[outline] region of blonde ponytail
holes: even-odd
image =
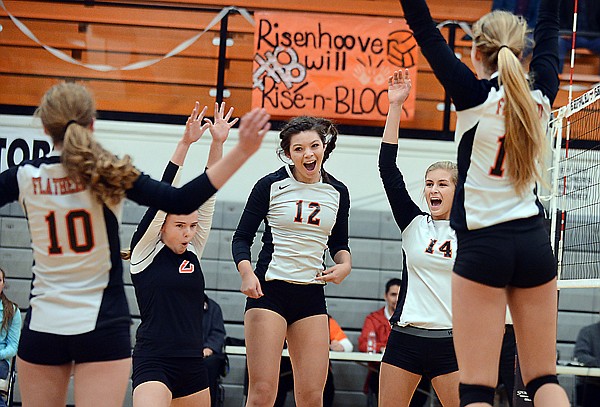
[[[522,65],[519,59],[529,40],[527,36],[528,30],[525,19],[504,11],[495,11],[482,17],[473,27],[475,45],[481,53],[483,62],[489,73],[498,71],[499,85],[503,85],[505,96],[504,112],[505,118],[505,164],[508,174],[518,194],[524,194],[532,181],[542,181],[539,165],[543,160],[547,149],[544,130],[540,120],[539,109],[531,95],[529,83]]]

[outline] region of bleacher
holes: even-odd
[[[15,112],[34,108],[47,88],[62,79],[81,81],[94,90],[99,111],[135,115],[147,119],[155,115],[189,115],[190,101],[198,99],[201,104],[212,105],[216,88],[223,85],[229,93],[226,102],[242,113],[250,109],[254,28],[239,14],[229,15],[227,37],[233,40],[226,53],[224,84],[218,84],[218,44],[220,24],[212,28],[193,45],[176,56],[142,70],[102,72],[90,70],[59,60],[21,33],[0,8],[0,53],[0,108],[2,113]],[[92,1],[4,0],[7,9],[27,25],[43,43],[65,52],[83,63],[107,64],[121,66],[163,55],[180,43],[203,30],[221,8],[232,4],[218,0],[162,0],[158,1],[112,0],[96,3]],[[343,284],[326,286],[328,308],[355,345],[365,316],[383,305],[382,295],[385,282],[392,277],[398,277],[401,264],[400,235],[390,213],[352,209],[350,219],[351,246],[353,255],[353,272]],[[239,291],[240,279],[231,258],[231,238],[243,206],[235,202],[218,202],[212,232],[202,260],[208,295],[222,305],[228,336],[242,338],[244,297]],[[30,285],[32,257],[27,226],[20,207],[14,204],[0,209],[0,263],[9,273],[7,293],[23,310],[27,308]],[[251,13],[258,10],[293,11],[380,16],[398,18],[403,16],[397,0],[346,0],[337,2],[281,0],[237,0],[233,5],[245,8]],[[564,289],[560,293],[558,343],[561,359],[571,359],[575,339],[580,327],[599,320],[600,296],[597,289]],[[443,90],[421,54],[419,62],[416,110],[418,114],[412,122],[403,123],[401,127],[440,132],[443,128]],[[365,405],[362,390],[366,369],[352,362],[334,362],[336,386],[336,404],[340,406]],[[472,22],[490,10],[492,0],[464,0],[460,2],[429,0],[434,18],[439,21],[450,20]],[[599,81],[598,57],[578,49],[575,97]],[[244,356],[230,356],[231,372],[225,379],[227,406],[241,406],[244,372]],[[129,203],[125,206],[121,234],[123,246],[128,241],[144,211],[142,207]],[[127,293],[134,322],[132,334],[139,323],[139,315],[126,264],[124,275]],[[568,70],[566,65],[555,107],[567,103]],[[470,42],[457,41],[456,53],[470,66]],[[561,381],[572,394],[574,377],[561,375]],[[450,130],[454,129],[454,113],[451,113]],[[131,404],[129,391],[126,406]]]
[[[350,217],[350,243],[353,255],[353,270],[349,277],[340,285],[329,284],[326,288],[328,310],[340,324],[356,347],[364,317],[370,312],[384,305],[382,299],[385,282],[393,277],[399,277],[402,264],[401,244],[400,235],[390,212],[378,212],[363,210],[352,210]],[[206,279],[207,294],[222,306],[228,337],[244,338],[243,317],[245,298],[239,290],[241,281],[231,258],[231,238],[243,207],[242,203],[217,201],[212,231],[201,262]],[[30,285],[32,257],[26,221],[19,206],[14,203],[0,209],[0,264],[8,272],[6,293],[9,297],[18,303],[23,311],[27,308]],[[598,289],[562,289],[559,294],[558,339],[557,347],[561,360],[567,361],[572,359],[574,343],[580,328],[600,320],[600,293]],[[362,391],[366,368],[353,362],[333,361],[336,387],[336,406],[366,405],[366,399]],[[245,368],[245,356],[230,355],[231,371],[224,381],[226,396],[226,406],[242,406]],[[124,208],[121,235],[122,247],[126,246],[146,208],[128,201]],[[139,314],[126,261],[124,279],[133,321],[132,338],[139,323]],[[574,396],[575,377],[563,375],[559,379],[571,396]],[[258,254],[259,243],[253,245],[253,257]],[[126,406],[131,404],[131,395],[128,391]],[[255,241],[260,243],[260,234]],[[17,392],[16,401],[20,400]]]
[[[399,277],[402,264],[400,235],[390,212],[374,212],[362,210],[352,210],[350,217],[350,243],[353,255],[353,272],[341,285],[330,284],[326,288],[328,310],[340,324],[356,347],[363,321],[367,314],[383,306],[383,293],[385,284],[391,277]],[[239,290],[241,281],[231,257],[231,239],[243,207],[242,203],[217,201],[212,230],[201,262],[206,281],[207,294],[221,305],[228,337],[244,338],[243,318],[245,297]],[[32,255],[27,224],[20,207],[14,203],[0,209],[0,263],[8,272],[6,293],[9,297],[18,303],[22,310],[27,309],[31,278]],[[336,388],[336,405],[343,406],[362,404],[366,397],[361,393],[367,368],[352,362],[336,361],[334,365]],[[242,406],[245,356],[230,355],[231,371],[224,381],[227,406]],[[146,209],[127,200],[123,214],[123,222],[120,237],[124,248]],[[124,281],[133,321],[132,338],[139,323],[139,313],[127,265],[125,261]],[[260,248],[260,234],[253,248],[253,256],[257,255]]]

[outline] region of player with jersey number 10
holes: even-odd
[[[322,168],[336,144],[337,130],[329,120],[310,117],[296,117],[281,129],[279,156],[287,164],[259,180],[250,194],[232,241],[233,257],[242,278],[241,291],[248,296],[244,320],[249,378],[248,406],[272,406],[276,397],[281,354],[286,338],[293,369],[297,405],[308,406],[322,405],[322,396],[328,368],[329,334],[327,313],[324,294],[324,283],[331,282],[338,284],[351,272],[351,259],[348,243],[349,194],[346,187]],[[251,246],[259,226],[264,220],[265,228],[262,239],[263,245],[254,269],[251,264]],[[328,250],[336,264],[330,268],[323,270],[324,251]]]
[[[102,147],[94,137],[95,111],[94,99],[84,86],[73,83],[60,83],[47,91],[37,111],[45,131],[53,140],[53,150],[48,156],[23,162],[0,173],[0,207],[17,200],[26,212],[34,260],[30,301],[19,344],[17,359],[21,397],[24,406],[65,407],[70,379],[74,376],[74,397],[76,406],[112,407],[123,404],[131,369],[130,314],[123,283],[123,267],[120,257],[119,225],[125,197],[140,204],[179,214],[192,212],[208,200],[259,147],[268,128],[269,115],[259,108],[247,114],[240,125],[239,141],[233,149],[204,173],[180,188],[176,188],[152,179],[134,167],[129,157],[119,158]]]

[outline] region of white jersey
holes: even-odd
[[[47,160],[34,164],[21,166],[16,174],[19,187],[19,201],[27,217],[31,236],[34,262],[29,316],[29,329],[41,332],[70,335],[92,331],[96,326],[104,294],[111,278],[110,272],[112,268],[111,253],[111,240],[114,236],[109,236],[109,228],[117,231],[123,204],[107,207],[97,202],[86,188],[70,180],[59,160],[59,153],[52,153]],[[118,248],[118,234],[116,243]]]
[[[405,256],[405,270],[403,274],[402,284],[397,306],[391,319],[392,324],[429,329],[452,329],[451,296],[451,278],[457,247],[457,237],[448,220],[433,220],[430,215],[420,210],[409,195],[402,175],[396,164],[398,145],[383,142],[380,149],[379,160],[380,175],[394,218],[402,233],[402,245]]]
[[[460,141],[457,160],[459,176],[451,217],[452,227],[458,232],[478,229],[514,220],[543,215],[543,208],[536,196],[536,189],[533,182],[520,197],[508,178],[504,160],[505,153],[503,148],[505,129],[503,112],[504,106],[504,88],[499,83],[497,74],[492,75],[490,79],[479,79],[456,55],[448,45],[433,21],[425,0],[401,0],[406,19],[423,54],[429,63],[438,79],[452,99],[457,111],[456,137]],[[529,77],[533,79],[531,94],[534,102],[538,104],[542,126],[546,126],[552,105],[558,90],[558,10],[559,0],[541,0],[534,34],[535,44],[529,68]]]
[[[408,288],[398,325],[403,326],[408,325],[428,329],[452,329],[451,292],[451,282],[452,270],[456,253],[456,234],[451,228],[448,220],[432,220],[429,215],[422,215],[414,218],[407,228],[402,231],[402,243],[405,255],[408,275]]]
[[[31,236],[34,261],[30,305],[24,324],[34,331],[64,335],[73,335],[85,333],[119,321],[130,321],[130,315],[122,279],[123,270],[120,255],[119,226],[122,210],[122,201],[115,205],[102,204],[95,199],[88,188],[69,179],[60,160],[60,151],[55,151],[46,157],[24,162],[5,171],[0,174],[0,207],[10,202],[17,201],[21,204],[26,215]],[[126,193],[128,198],[140,204],[156,207],[174,213],[190,213],[211,197],[216,191],[204,173],[179,189],[152,179],[148,175],[141,174]]]
[[[535,192],[536,188],[535,182],[531,182],[524,195],[518,195],[507,173],[504,162],[504,134],[505,130],[504,117],[504,87],[491,88],[487,99],[483,104],[457,112],[457,139],[460,143],[459,154],[459,162],[469,162],[464,183],[463,204],[466,228],[470,231],[513,220],[532,217],[540,214],[540,206]],[[542,123],[548,123],[551,108],[548,98],[538,89],[531,93],[539,108]],[[461,200],[456,200],[455,204],[461,205]],[[498,77],[496,72],[491,79]]]
[[[285,166],[276,172],[266,176],[256,184],[251,194],[233,239],[232,247],[234,259],[237,265],[241,260],[250,260],[250,247],[261,220],[265,222],[265,231],[262,238],[263,246],[256,265],[256,274],[262,280],[282,280],[295,283],[324,283],[314,279],[324,271],[324,250],[329,249],[332,257],[340,250],[348,250],[348,222],[349,200],[348,191],[344,185],[329,175],[324,176],[322,181],[310,184],[297,181],[293,176],[289,167]]]

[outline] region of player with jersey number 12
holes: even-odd
[[[288,164],[259,180],[250,194],[232,241],[233,257],[242,278],[241,291],[248,296],[244,318],[249,379],[248,406],[272,406],[276,397],[281,354],[286,338],[293,368],[297,405],[310,406],[322,405],[322,396],[328,368],[329,334],[324,289],[325,282],[340,283],[351,271],[351,258],[348,245],[348,232],[349,196],[347,188],[321,167],[336,146],[337,130],[329,120],[310,117],[296,117],[281,129],[279,156]],[[265,226],[261,250],[254,271],[251,264],[251,246],[259,226],[264,220]],[[327,248],[336,265],[324,270],[323,259]]]

